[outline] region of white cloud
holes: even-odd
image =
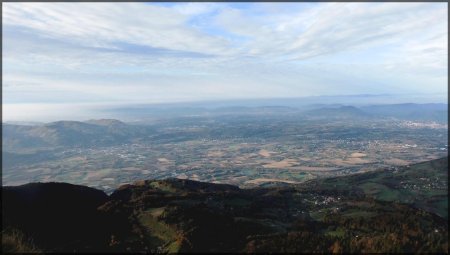
[[[90,102],[164,102],[234,98],[252,98],[364,93],[440,92],[447,91],[447,4],[403,3],[266,3],[244,4],[206,3],[178,3],[165,6],[137,3],[4,3],[3,8],[3,90],[5,102],[47,102],[51,101]]]
[[[38,31],[42,35],[47,36],[69,42],[74,42],[84,46],[117,49],[116,42],[124,42],[158,48],[196,52],[208,54],[222,54],[227,51],[227,42],[224,38],[211,37],[185,25],[187,16],[169,8],[135,3],[4,3],[3,8],[3,25],[21,26]]]
[[[260,8],[256,10],[242,9],[216,3],[181,3],[173,8],[132,3],[6,3],[3,12],[3,21],[5,25],[21,26],[38,31],[41,36],[48,36],[77,45],[114,49],[120,49],[120,43],[127,43],[155,48],[186,52],[193,52],[218,56],[233,56],[284,57],[302,59],[343,51],[354,50],[379,44],[393,44],[409,39],[414,40],[415,35],[429,32],[430,27],[439,29],[438,33],[443,33],[447,15],[446,9],[441,5],[430,5],[422,3],[328,3],[306,8],[295,13],[291,9],[275,8],[282,13],[271,13],[268,8]],[[233,35],[242,36],[243,42],[234,47],[231,42],[237,39],[226,35],[211,35],[194,26],[190,26],[188,22],[191,18],[206,14],[210,15],[211,23]],[[276,3],[264,3],[268,6],[284,6]]]
[[[439,33],[446,32],[443,27],[447,20],[447,12],[444,4],[431,5],[424,3],[328,3],[301,10],[294,14],[289,9],[277,14],[267,11],[266,15],[257,14],[244,10],[233,8],[226,8],[216,17],[216,22],[231,33],[249,38],[244,53],[256,56],[274,56],[285,55],[299,59],[306,59],[326,54],[333,54],[340,51],[355,50],[381,44],[394,44],[409,39],[413,40],[416,35],[428,32],[430,28],[440,28]],[[278,5],[272,2],[272,6]],[[282,11],[279,7],[276,11]]]

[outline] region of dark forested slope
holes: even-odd
[[[414,166],[310,182],[300,186],[242,189],[231,185],[207,183],[176,179],[139,181],[131,185],[124,185],[108,196],[101,191],[86,187],[62,183],[35,183],[14,187],[3,187],[3,197],[2,212],[4,237],[18,231],[33,239],[33,245],[44,251],[54,251],[163,252],[217,252],[221,251],[238,252],[448,252],[448,219],[439,213],[439,203],[430,202],[418,203],[411,196],[423,196],[418,198],[427,200],[440,199],[442,194],[431,191],[423,192],[413,188],[408,192],[408,184],[401,188],[394,185],[416,178],[430,178],[438,173],[446,176],[449,159],[445,158]],[[13,250],[13,244],[3,241],[4,252]],[[430,181],[438,189],[443,188],[435,182]],[[421,175],[430,172],[429,177]]]

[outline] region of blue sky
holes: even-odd
[[[447,3],[184,3],[3,3],[3,94],[4,116],[30,117],[30,108],[40,109],[37,105],[43,106],[67,104],[125,104],[278,97],[297,97],[325,95],[380,94],[440,94],[446,98],[448,77],[447,18]]]

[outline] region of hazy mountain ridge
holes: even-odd
[[[391,104],[377,104],[373,105],[363,104],[349,105],[342,102],[335,103],[329,102],[324,98],[323,103],[309,104],[308,100],[302,99],[270,100],[266,102],[252,103],[239,102],[240,104],[220,103],[212,104],[201,103],[190,105],[177,104],[162,106],[143,105],[132,107],[118,108],[110,111],[126,118],[142,119],[151,118],[165,118],[185,116],[200,116],[223,115],[231,114],[238,115],[265,114],[290,114],[294,116],[308,116],[321,117],[320,114],[324,114],[323,118],[334,114],[343,115],[353,112],[353,117],[377,117],[381,118],[392,117],[403,119],[441,121],[445,120],[444,112],[448,112],[448,104],[439,103],[419,104],[413,103]],[[318,115],[313,115],[314,111],[317,111]]]
[[[382,116],[393,117],[402,119],[434,121],[444,123],[448,122],[448,104],[418,104],[409,103],[405,104],[383,105],[378,105],[364,106],[360,108],[367,113],[372,114],[378,116]]]
[[[206,183],[176,179],[139,181],[119,188],[108,197],[103,192],[87,187],[61,183],[38,183],[12,187],[3,187],[3,213],[4,230],[18,229],[33,237],[38,248],[49,251],[172,252],[216,252],[220,251],[241,252],[446,252],[448,248],[448,220],[423,210],[406,204],[403,196],[389,201],[360,187],[372,183],[385,184],[383,177],[400,174],[392,180],[399,184],[417,178],[429,178],[438,174],[448,177],[448,157],[407,167],[343,177],[313,181],[304,185],[293,185],[282,187],[243,189],[230,185]],[[410,189],[417,195],[428,191]],[[433,196],[426,199],[434,200]]]
[[[110,126],[124,126],[128,125],[123,122],[115,119],[93,119],[91,120],[85,121],[86,123],[95,124],[93,125]]]
[[[304,114],[309,117],[322,119],[320,118],[368,118],[373,117],[372,114],[367,113],[359,108],[352,106],[341,106],[337,107],[322,107],[320,108],[307,111]]]
[[[394,118],[402,120],[423,121],[433,121],[441,123],[447,123],[448,104],[400,104],[364,106],[359,107],[335,104],[333,105],[312,105],[301,108],[278,106],[241,107],[237,106],[212,109],[202,108],[184,108],[183,110],[167,108],[167,112],[158,111],[159,117],[150,125],[142,121],[132,125],[113,119],[88,120],[84,122],[78,121],[58,121],[36,126],[22,125],[15,125],[3,123],[3,147],[8,151],[24,148],[45,148],[57,146],[104,146],[127,143],[137,139],[147,138],[153,134],[152,124],[177,121],[181,118],[185,122],[189,121],[194,124],[198,121],[216,120],[225,119],[237,116],[260,119],[271,118],[285,118],[321,120],[342,118],[347,119],[379,119]],[[153,115],[151,111],[146,113],[144,119]],[[172,112],[177,112],[177,116],[172,116]],[[141,116],[138,110],[137,115]]]
[[[19,125],[3,124],[3,144],[6,149],[35,148],[46,148],[60,146],[66,146],[70,147],[77,146],[104,146],[118,144],[131,141],[135,138],[144,135],[148,133],[148,128],[144,128],[136,125],[128,125],[118,120],[106,120],[92,120],[84,122],[78,121],[61,121],[53,122],[38,126],[25,126]]]

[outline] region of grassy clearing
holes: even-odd
[[[371,195],[377,195],[384,191],[388,190],[389,188],[384,185],[377,183],[372,182],[368,182],[361,185],[359,186],[363,189],[364,193]]]
[[[178,190],[171,185],[167,183],[158,181],[154,181],[150,183],[149,186],[155,189],[161,190],[161,191],[169,193],[174,193]]]
[[[157,208],[152,208],[147,210],[146,212],[150,213],[154,218],[156,218],[160,216],[164,211],[166,207],[161,207]]]
[[[152,247],[162,247],[163,250],[169,253],[174,253],[179,251],[180,245],[178,235],[176,230],[162,222],[159,222],[154,215],[161,214],[164,210],[164,208],[154,208],[154,209],[147,211],[143,213],[139,216],[139,221],[141,225],[145,227],[147,234],[147,240],[148,244]]]
[[[25,237],[23,233],[17,230],[11,230],[5,231],[7,230],[3,231],[2,232],[2,253],[42,253],[42,251],[35,246],[32,239],[28,238]]]
[[[332,231],[328,231],[324,234],[326,235],[336,237],[344,237],[345,233],[345,230],[341,228],[337,228],[336,230]]]
[[[326,213],[325,211],[312,211],[314,212],[310,212],[310,215],[314,220],[319,221],[323,221],[324,219],[324,215],[325,217]]]
[[[378,199],[386,201],[400,201],[400,198],[401,194],[399,191],[387,188],[385,189],[384,189],[375,197]]]

